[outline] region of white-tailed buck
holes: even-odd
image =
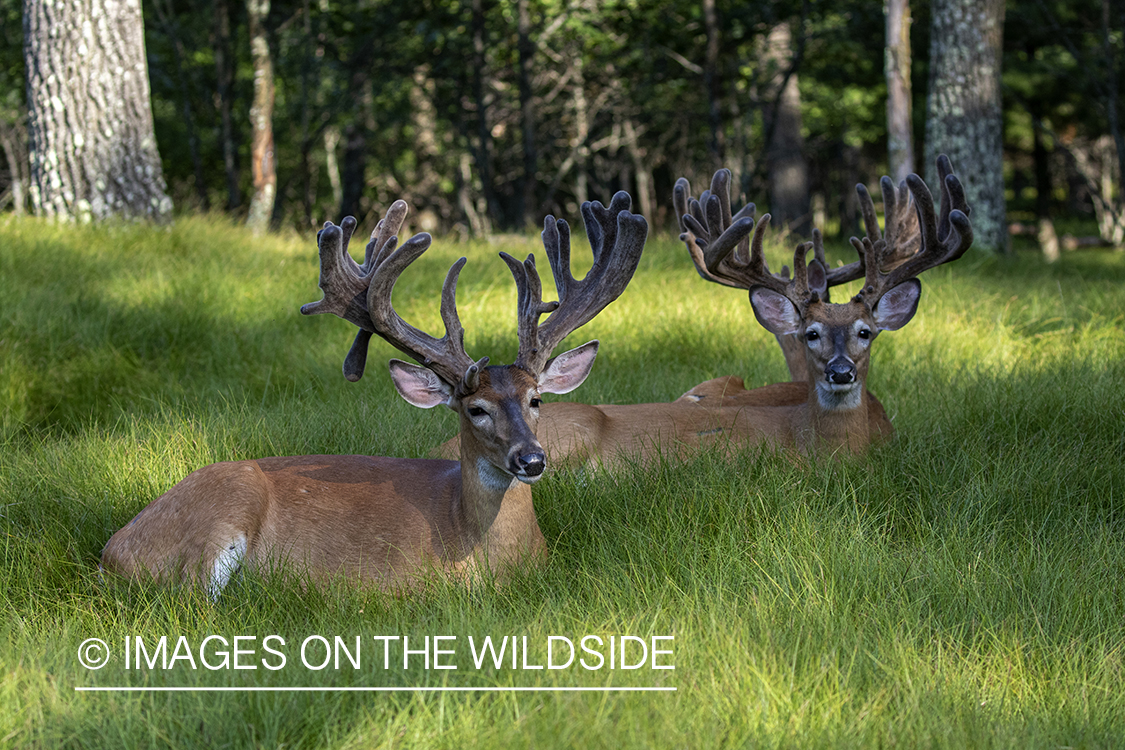
[[[199,581],[216,597],[239,566],[298,568],[316,579],[345,575],[389,590],[408,586],[434,569],[468,577],[485,567],[496,573],[520,560],[543,557],[546,548],[532,503],[531,485],[540,478],[548,463],[536,434],[541,393],[565,393],[578,387],[588,375],[597,352],[596,340],[551,358],[552,349],[622,293],[636,269],[648,233],[645,218],[629,213],[630,196],[618,192],[608,208],[589,202],[581,207],[594,254],[593,268],[580,282],[570,274],[569,225],[547,216],[543,237],[560,300],[545,304],[533,255],[522,263],[501,252],[518,286],[518,357],[513,365],[489,366],[487,357],[474,361],[466,352],[455,300],[457,279],[466,259],[454,262],[443,285],[440,310],[446,333],[439,340],[407,324],[391,307],[392,290],[399,275],[431,245],[429,234],[417,234],[395,250],[407,206],[396,201],[372,234],[362,266],[346,250],[357,222],[348,216],[339,227],[328,222],[318,235],[323,300],[302,306],[302,314],[333,313],[361,328],[343,368],[350,381],[362,376],[371,334],[378,335],[423,365],[392,360],[389,367],[395,387],[409,403],[424,408],[446,405],[459,415],[461,432],[460,461],[321,455],[225,462],[200,468],[149,505],[109,540],[102,554],[103,568],[125,575]]]
[[[702,383],[671,403],[593,406],[573,403],[550,403],[541,408],[540,434],[549,456],[556,463],[609,462],[628,455],[646,461],[657,455],[688,454],[703,445],[721,444],[729,448],[766,442],[804,452],[815,450],[861,452],[874,440],[892,435],[893,430],[880,403],[865,388],[872,342],[880,331],[901,329],[915,314],[922,286],[916,277],[926,270],[961,257],[973,240],[963,189],[945,156],[938,159],[942,199],[939,217],[930,191],[919,177],[912,175],[897,188],[887,177],[882,180],[886,232],[880,232],[871,195],[859,184],[867,237],[851,239],[860,260],[829,271],[819,236],[795,249],[793,276],[770,273],[764,257],[762,239],[770,218],[767,213],[755,225],[753,204],[731,216],[728,170],[720,170],[699,200],[692,199],[686,179],[676,183],[675,199],[685,241],[703,279],[749,291],[752,310],[760,323],[780,338],[793,337],[799,345],[798,355],[786,356],[799,381],[746,390],[739,378],[727,376]],[[829,287],[864,277],[865,287],[846,304],[828,302]],[[440,449],[446,455],[457,446],[452,440]],[[816,253],[813,262],[806,264],[809,249]]]

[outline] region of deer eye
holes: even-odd
[[[866,340],[870,338],[871,334],[870,329],[860,329],[857,334],[860,339]]]
[[[815,330],[808,330],[805,335],[806,341],[815,341],[819,339],[819,333]]]
[[[536,397],[532,397],[529,403],[531,408],[538,408],[542,403],[540,398]]]
[[[467,412],[470,417],[479,417],[485,415],[486,413],[485,409],[478,407],[473,406],[468,408]]]

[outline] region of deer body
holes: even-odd
[[[101,567],[125,576],[194,581],[216,598],[239,567],[296,569],[316,581],[341,576],[391,590],[412,586],[435,570],[469,578],[487,570],[497,575],[520,561],[542,559],[547,551],[532,502],[531,485],[542,476],[548,461],[536,434],[541,394],[570,392],[586,380],[599,347],[596,340],[551,358],[554,348],[571,332],[587,322],[622,292],[635,271],[648,230],[644,218],[628,213],[629,195],[618,192],[608,209],[597,203],[582,205],[594,252],[594,266],[581,282],[569,274],[569,226],[548,216],[543,236],[561,301],[544,304],[533,256],[521,263],[502,253],[519,288],[518,315],[519,355],[512,365],[488,366],[488,357],[475,361],[466,354],[454,296],[464,257],[449,270],[442,292],[441,314],[446,334],[439,340],[400,319],[390,303],[394,283],[403,270],[429,247],[430,235],[418,234],[396,250],[397,232],[406,216],[405,202],[396,202],[372,234],[362,266],[346,252],[356,221],[348,216],[339,227],[329,223],[318,235],[324,300],[302,307],[303,314],[331,312],[361,327],[343,368],[350,381],[362,377],[370,338],[377,334],[422,364],[390,361],[390,377],[402,398],[420,408],[446,406],[458,414],[462,437],[456,461],[320,455],[219,463],[197,470],[149,505],[106,543]],[[539,317],[547,311],[553,314],[540,326]]]
[[[963,191],[946,156],[938,158],[942,197],[940,222],[928,187],[914,174],[897,189],[887,177],[882,182],[886,216],[885,233],[880,231],[872,199],[862,185],[857,186],[867,231],[865,239],[851,239],[861,258],[858,262],[828,270],[819,232],[814,229],[812,242],[799,245],[794,255],[792,280],[786,268],[779,274],[770,273],[763,253],[763,234],[770,218],[767,213],[755,224],[753,203],[731,215],[728,170],[719,170],[699,200],[690,197],[690,186],[683,178],[676,183],[675,201],[684,240],[700,275],[706,280],[748,291],[756,320],[778,338],[794,381],[746,391],[741,380],[729,376],[701,383],[671,403],[616,405],[547,404],[542,410],[541,430],[546,451],[556,463],[609,462],[626,455],[649,461],[658,455],[682,455],[719,442],[727,449],[767,443],[808,454],[861,453],[873,442],[894,435],[882,405],[865,387],[872,343],[881,330],[897,330],[913,319],[922,289],[916,276],[927,269],[960,258],[972,243],[972,232]],[[864,277],[866,286],[847,303],[828,302],[829,287]],[[456,438],[441,447],[440,455],[456,454]],[[811,264],[806,261],[810,248],[816,254]]]
[[[844,412],[827,412],[816,402],[808,381],[777,383],[746,391],[741,378],[726,376],[701,383],[670,403],[592,405],[570,402],[544,403],[540,409],[538,435],[551,465],[576,467],[593,464],[611,465],[621,460],[638,459],[647,464],[659,456],[684,458],[704,450],[732,451],[766,442],[787,449],[807,451],[817,444],[824,449],[860,452],[870,443],[889,439],[895,432],[880,401],[866,390],[856,408]],[[460,435],[442,445],[437,455],[454,458],[460,449]]]
[[[382,589],[398,589],[437,569],[467,576],[483,566],[495,573],[523,559],[541,558],[546,546],[534,510],[530,484],[490,463],[471,424],[462,424],[463,433],[472,436],[461,450],[460,461],[353,456],[314,455],[218,463],[198,469],[151,504],[109,540],[103,552],[103,568],[131,577],[145,572],[153,577],[196,580],[217,596],[234,570],[243,565],[267,571],[285,563],[323,579],[338,575],[371,583]]]

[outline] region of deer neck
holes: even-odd
[[[868,395],[862,381],[857,383],[854,390],[847,392],[832,392],[822,381],[810,379],[808,401],[800,431],[802,448],[809,448],[814,444],[830,450],[845,448],[852,452],[861,452],[869,443]]]
[[[463,424],[460,453],[461,471],[461,501],[457,513],[461,527],[465,530],[465,552],[476,560],[476,564],[486,564],[493,569],[516,561],[522,557],[542,554],[545,544],[533,507],[531,486],[495,466],[485,458],[479,447]]]

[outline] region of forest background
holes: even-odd
[[[994,202],[1002,179],[1004,200],[992,211],[969,185],[978,240],[1003,251],[1008,235],[988,231],[986,214],[999,212],[1000,225],[1035,239],[1052,258],[1060,247],[1053,221],[1064,221],[1062,246],[1123,243],[1119,195],[1123,144],[1117,111],[1123,41],[1121,8],[1109,0],[992,2],[839,0],[747,3],[713,0],[648,3],[581,0],[419,0],[410,3],[347,0],[143,0],[144,35],[155,133],[168,194],[177,212],[220,211],[262,229],[288,227],[304,232],[348,214],[364,221],[398,197],[413,205],[414,230],[479,236],[528,229],[549,212],[576,217],[578,204],[626,189],[657,228],[672,230],[671,189],[681,175],[702,189],[715,167],[731,167],[738,192],[804,234],[811,223],[844,238],[860,229],[854,186],[888,172],[932,170],[934,151],[926,127],[947,114],[931,59],[940,54],[987,68],[971,50],[946,49],[963,43],[948,27],[997,25],[988,39],[1002,68],[994,104],[999,120],[1002,175],[991,179],[989,163],[954,163],[965,180],[980,179]],[[0,206],[12,211],[37,210],[29,161],[25,36],[30,1],[0,0]],[[901,94],[887,101],[894,74],[904,77]]]

